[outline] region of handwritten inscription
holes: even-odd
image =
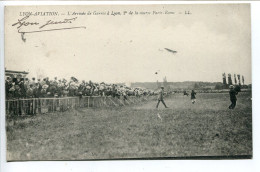
[[[17,28],[18,29],[19,29],[23,26],[27,26],[38,25],[40,24],[37,22],[31,22],[25,21],[31,16],[29,15],[21,19],[18,19],[18,22],[15,23],[11,26],[15,26],[18,25]]]
[[[61,21],[54,21],[50,20],[48,21],[43,25],[39,27],[40,29],[48,25],[55,25],[60,24],[71,23],[77,19],[77,17],[69,19],[65,19]]]
[[[19,29],[25,26],[26,28],[26,26],[39,25],[39,29],[41,29],[49,25],[55,25],[60,24],[71,23],[77,19],[77,17],[72,18],[68,19],[64,19],[59,21],[48,20],[46,23],[42,24],[41,24],[38,22],[30,22],[26,20],[31,16],[29,15],[21,19],[18,19],[18,22],[15,23],[11,26],[17,26],[17,29]]]
[[[87,27],[83,26],[75,27],[76,26],[71,27],[61,28],[51,28],[44,30],[42,29],[48,26],[58,25],[67,24],[71,24],[78,19],[76,18],[78,17],[71,18],[67,18],[60,20],[49,20],[45,22],[41,23],[37,21],[33,21],[33,22],[27,20],[29,19],[31,15],[29,15],[24,17],[21,19],[17,19],[19,20],[15,23],[11,25],[14,26],[16,26],[18,33],[22,34],[21,35],[21,37],[24,42],[26,41],[25,37],[25,33],[32,33],[39,32],[54,31],[63,30],[74,29],[83,28],[85,29]],[[39,26],[38,29],[39,30],[33,30],[27,31],[25,30],[21,31],[21,29],[25,29],[29,27],[30,26]]]
[[[146,16],[173,15],[183,15],[187,16],[192,15],[192,12],[188,10],[178,11],[179,10],[174,11],[170,11],[164,8],[161,10],[141,10],[137,11],[133,10],[104,10],[100,11],[96,10],[90,11],[91,10],[83,11],[66,11],[62,12],[52,11],[39,11],[35,12],[29,11],[19,12],[19,16],[23,17],[19,19],[11,26],[16,27],[18,33],[21,34],[22,39],[25,43],[25,34],[30,33],[40,32],[53,31],[66,30],[73,29],[77,29],[81,28],[86,29],[86,26],[74,26],[78,24],[77,23],[78,17],[81,18],[85,16],[111,16],[115,17],[132,16]],[[38,21],[39,17],[44,18],[49,18],[42,22],[42,19]],[[54,19],[49,17],[56,17],[58,16],[63,19]]]

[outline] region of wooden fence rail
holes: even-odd
[[[112,97],[90,96],[84,96],[82,97],[74,97],[52,98],[36,98],[22,99],[6,100],[6,115],[34,115],[43,113],[62,112],[66,111],[70,109],[85,108],[91,108],[112,107],[125,106],[142,102],[154,99],[157,97],[153,96],[142,96],[138,97],[132,96],[127,97],[127,99]]]

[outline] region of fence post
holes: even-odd
[[[38,98],[38,113],[41,114],[41,107],[42,103],[41,105],[41,100],[42,99]]]

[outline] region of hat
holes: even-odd
[[[14,86],[10,88],[9,91],[15,91],[15,87]]]
[[[164,89],[164,87],[162,86],[160,87]]]
[[[229,86],[230,89],[235,87],[232,85]]]
[[[46,84],[45,83],[42,87],[44,88],[42,89],[47,89],[49,86]]]

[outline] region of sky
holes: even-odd
[[[213,4],[211,5],[173,5],[127,6],[84,6],[78,7],[74,6],[60,7],[54,6],[50,7],[10,7],[6,8],[5,45],[5,67],[9,70],[16,70],[29,71],[29,77],[49,77],[68,78],[73,76],[81,80],[90,80],[98,82],[147,82],[163,81],[164,76],[169,82],[193,81],[222,82],[222,73],[240,74],[244,75],[246,84],[251,83],[251,38],[250,15],[250,6],[246,4]],[[90,11],[167,11],[178,12],[190,11],[190,15],[179,14],[171,15],[137,15],[115,16],[78,16],[74,26],[85,26],[87,29],[78,29],[26,34],[26,42],[21,41],[21,35],[17,33],[17,29],[11,25],[20,18],[19,11],[56,11],[60,13]],[[32,17],[29,21],[47,21],[51,17]],[[165,48],[177,51],[177,53],[168,52]],[[61,20],[63,16],[50,19]],[[62,26],[47,26],[56,28]]]

